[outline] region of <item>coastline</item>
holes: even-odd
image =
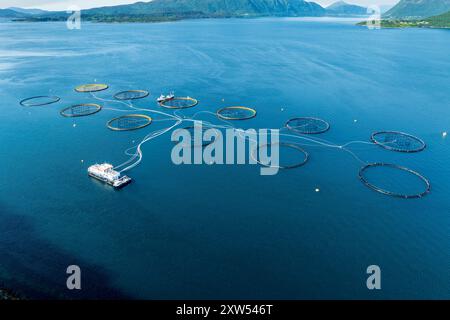
[[[366,19],[370,16],[352,15],[313,15],[309,16],[297,15],[290,16],[286,15],[245,14],[207,14],[193,12],[195,13],[178,13],[163,15],[118,15],[114,16],[102,15],[85,15],[81,17],[86,21],[96,23],[147,23],[176,22],[178,21],[189,20],[212,19],[245,19],[268,18],[325,18],[358,19]],[[53,17],[35,17],[11,19],[10,22],[63,22],[67,21],[68,16],[55,16]]]
[[[145,24],[150,23],[159,23],[176,22],[188,20],[221,19],[247,19],[270,18],[289,18],[293,19],[298,18],[324,19],[328,18],[345,19],[364,19],[354,25],[361,26],[365,26],[369,16],[357,16],[353,15],[341,16],[334,15],[314,16],[291,16],[269,15],[217,15],[195,14],[191,14],[186,15],[174,14],[164,16],[156,15],[132,16],[121,15],[117,16],[86,16],[82,17],[88,22],[93,23],[122,24],[131,23]],[[380,21],[382,28],[391,29],[421,28],[424,29],[450,29],[450,23],[440,21],[437,23],[431,20],[390,20],[384,19]],[[61,16],[47,18],[22,18],[5,20],[11,22],[27,22],[31,23],[38,22],[65,22],[68,18]]]
[[[407,29],[411,28],[430,29],[450,29],[450,22],[449,25],[435,25],[428,23],[424,23],[424,21],[408,21],[398,20],[400,21],[394,20],[381,20],[381,28],[388,29]],[[365,26],[367,22],[363,21],[356,24],[356,25],[361,26]]]

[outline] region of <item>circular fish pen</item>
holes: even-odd
[[[385,149],[398,152],[411,153],[419,152],[425,149],[426,145],[424,141],[419,138],[409,134],[401,132],[393,131],[381,131],[371,134],[371,141]]]
[[[125,91],[122,91],[118,93],[115,94],[114,97],[117,100],[132,100],[141,99],[147,97],[149,94],[149,92],[145,90],[129,90]]]
[[[140,129],[146,127],[152,123],[152,118],[148,116],[139,114],[129,114],[131,115],[126,115],[115,118],[107,122],[107,127],[114,131],[130,131]]]
[[[242,106],[229,106],[231,107],[226,107],[219,109],[216,113],[216,114],[220,119],[227,120],[244,120],[251,119],[255,117],[256,117],[257,111],[251,108]]]
[[[298,118],[293,118],[287,121],[285,125],[286,128],[294,132],[302,134],[320,134],[325,132],[330,129],[330,124],[322,119],[309,117],[296,117]]]
[[[197,105],[199,101],[195,99],[190,97],[174,97],[174,98],[163,101],[159,103],[162,107],[170,109],[184,109],[193,107]]]
[[[92,115],[99,112],[102,108],[100,105],[92,103],[88,103],[84,104],[80,104],[68,107],[60,111],[60,114],[65,117],[80,117]]]
[[[41,96],[35,96],[24,99],[19,102],[21,106],[28,107],[32,107],[48,105],[56,103],[60,101],[60,98],[56,96],[47,96],[43,95]]]
[[[254,149],[251,153],[251,157],[259,164],[266,167],[282,169],[291,169],[300,167],[306,164],[309,159],[309,154],[302,148],[298,144],[293,143],[278,142],[280,143],[273,143],[265,144],[259,147]],[[272,165],[267,163],[263,163],[256,153],[262,148],[270,148],[273,146],[277,146],[294,152],[298,155],[296,156],[301,155],[301,159],[293,163],[287,164]],[[280,155],[280,160],[282,158]]]
[[[393,164],[385,163],[373,163],[365,166],[360,169],[359,174],[359,179],[369,188],[379,193],[390,196],[399,198],[408,199],[421,198],[427,194],[431,191],[431,185],[428,179],[423,176],[419,173],[415,171],[405,167]],[[413,191],[410,193],[404,193],[400,191],[396,190],[389,190],[376,184],[367,177],[368,171],[377,169],[378,168],[388,168],[399,172],[408,175],[410,180],[412,178],[420,182],[421,186],[421,190],[417,191]],[[394,182],[394,184],[398,184],[399,179],[396,177],[390,177]],[[405,186],[410,184],[404,183]]]
[[[76,92],[85,93],[95,92],[102,91],[108,89],[109,86],[105,84],[84,84],[76,87],[75,90]]]

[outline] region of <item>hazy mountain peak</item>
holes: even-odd
[[[332,4],[325,8],[330,9],[336,8],[342,6],[349,5],[351,5],[344,1],[339,1],[332,3]]]
[[[328,13],[332,15],[339,15],[343,16],[348,15],[366,15],[367,13],[367,8],[361,6],[350,4],[344,1],[337,1],[326,8],[327,12]]]
[[[47,12],[47,11],[39,9],[28,9],[16,7],[11,7],[6,9],[21,13],[26,14],[34,15],[37,14],[42,14]]]

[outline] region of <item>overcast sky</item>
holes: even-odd
[[[103,6],[131,3],[137,2],[139,0],[0,0],[0,8],[14,7],[33,8],[39,8],[51,10],[65,10],[72,5],[76,5],[81,8],[89,8]],[[400,0],[345,0],[346,2],[355,4],[366,5],[376,4],[377,5],[385,5],[394,4]],[[314,0],[319,4],[326,6],[338,0]]]

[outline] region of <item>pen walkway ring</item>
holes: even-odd
[[[293,118],[287,121],[285,125],[287,129],[297,133],[304,134],[318,134],[326,132],[330,129],[330,124],[327,122],[321,119],[309,117],[296,117],[298,118]]]
[[[107,126],[110,129],[116,131],[128,131],[140,129],[146,127],[152,123],[152,118],[148,116],[139,114],[129,114],[131,115],[126,115],[115,118],[108,121]]]
[[[88,103],[84,104],[79,104],[68,107],[60,111],[60,114],[65,117],[79,117],[92,115],[99,112],[102,108],[100,105],[92,103]]]

